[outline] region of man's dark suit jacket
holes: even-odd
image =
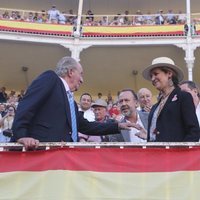
[[[28,89],[23,99],[19,103],[13,125],[13,130],[14,136],[13,140],[15,141],[23,137],[31,137],[37,139],[41,142],[58,142],[65,141],[69,142],[72,141],[71,136],[71,119],[68,100],[64,86],[60,78],[52,71],[46,71],[37,78],[32,83]],[[83,118],[83,115],[78,112],[78,108],[75,102],[77,122],[78,131],[85,134],[92,135],[111,134],[118,133],[118,123],[112,123],[104,124],[106,123],[89,122]]]
[[[161,142],[190,142],[199,141],[200,134],[200,130],[198,122],[195,111],[195,108],[191,94],[188,93],[183,91],[182,92],[180,88],[175,88],[172,92],[168,98],[160,114],[157,119],[155,134],[156,134],[156,141]],[[153,115],[154,112],[159,104],[159,102],[153,106],[149,115],[148,126],[148,142],[150,138],[150,128]]]

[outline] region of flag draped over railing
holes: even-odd
[[[110,200],[114,199],[125,200],[160,200],[162,199],[199,200],[200,171],[200,147],[186,148],[188,147],[175,147],[167,149],[162,147],[150,147],[146,148],[136,147],[119,148],[113,147],[104,147],[98,148],[88,147],[82,148],[78,147],[72,148],[63,147],[54,149],[24,152],[16,151],[10,151],[0,152],[0,200],[14,199],[25,200],[62,200],[66,199],[73,200]]]
[[[165,25],[161,26],[157,25],[137,25],[133,26],[84,26],[82,32],[83,36],[97,36],[101,37],[106,36],[116,36],[121,37],[130,36],[134,37],[135,36],[139,37],[140,36],[183,36],[184,34],[184,25]]]
[[[69,25],[52,24],[46,23],[37,23],[18,21],[4,20],[0,20],[0,31],[8,31],[17,33],[21,33],[40,34],[47,35],[66,36],[71,36],[73,32],[73,26]]]
[[[103,37],[107,36],[112,37],[124,37],[131,36],[129,37],[158,36],[184,36],[185,32],[184,31],[184,25],[177,24],[179,25],[145,25],[123,26],[83,26],[81,30],[81,36],[86,37]],[[0,31],[8,31],[18,33],[42,34],[45,35],[68,36],[72,36],[73,34],[73,25],[50,24],[48,23],[38,23],[19,21],[4,20],[0,20]],[[198,25],[196,29],[197,33],[199,30]]]

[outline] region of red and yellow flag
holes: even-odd
[[[62,148],[43,151],[21,152],[0,152],[0,200],[63,200],[67,199],[72,200],[149,200],[160,200],[164,199],[175,200],[199,200],[200,172],[200,148],[173,148],[169,149],[161,148],[150,148],[145,149],[139,148],[103,148],[97,149],[91,148]]]
[[[71,35],[73,31],[73,26],[69,25],[56,24],[44,23],[37,23],[21,21],[4,20],[0,20],[0,30],[3,31],[19,32],[24,33],[33,33],[38,34],[57,35]]]
[[[136,26],[84,26],[83,29],[83,35],[86,36],[132,36],[160,36],[164,35],[173,36],[171,35],[178,36],[183,36],[184,34],[184,25],[161,25],[163,26],[157,25],[138,25]]]
[[[97,37],[110,36],[122,37],[127,36],[137,36],[135,37],[144,36],[160,36],[164,35],[171,36],[183,36],[184,34],[184,25],[161,25],[163,26],[157,25],[138,25],[136,26],[83,26],[82,31],[82,35],[87,37],[88,36],[99,36]],[[41,34],[51,35],[66,36],[72,36],[73,32],[73,26],[71,25],[54,24],[44,23],[36,23],[23,21],[1,20],[0,21],[0,30],[3,31],[7,31],[24,33]],[[197,27],[197,33],[199,30],[197,25]]]

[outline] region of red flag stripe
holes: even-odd
[[[181,171],[200,170],[200,148],[191,148],[193,149],[185,148],[175,148],[171,149],[157,148],[149,148],[145,149],[139,148],[129,148],[125,149],[111,148],[103,148],[99,149],[89,148],[65,148],[55,149],[44,151],[20,152],[0,152],[0,172],[21,171],[34,171],[57,170],[91,171],[108,172],[164,172]]]

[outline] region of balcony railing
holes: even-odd
[[[193,13],[191,16],[191,25],[190,29],[186,23],[186,13],[170,14],[158,14],[151,14],[145,15],[141,14],[135,15],[81,15],[81,22],[78,37],[157,37],[161,36],[168,37],[182,37],[187,35],[190,30],[192,36],[200,34],[200,13]],[[43,11],[24,10],[0,8],[0,31],[45,35],[67,37],[78,36],[73,33],[77,33],[77,15],[72,15],[63,13],[61,14],[65,17],[65,21],[60,21],[58,16],[58,20],[53,21],[49,20],[47,12]]]
[[[198,142],[153,142],[143,143],[123,142],[114,142],[116,143],[110,142],[103,142],[99,143],[95,142],[86,142],[82,143],[80,142],[74,143],[68,142],[70,143],[64,142],[53,142],[49,143],[48,142],[44,143],[40,143],[37,149],[34,150],[48,150],[50,149],[66,147],[71,148],[121,148],[119,149],[128,148],[135,148],[137,147],[145,149],[148,148],[152,148],[156,147],[169,149],[170,148],[180,147],[181,148],[188,148],[199,147],[200,143]],[[5,151],[11,151],[9,150],[16,151],[14,150],[26,151],[22,144],[14,143],[0,143],[0,152]]]

